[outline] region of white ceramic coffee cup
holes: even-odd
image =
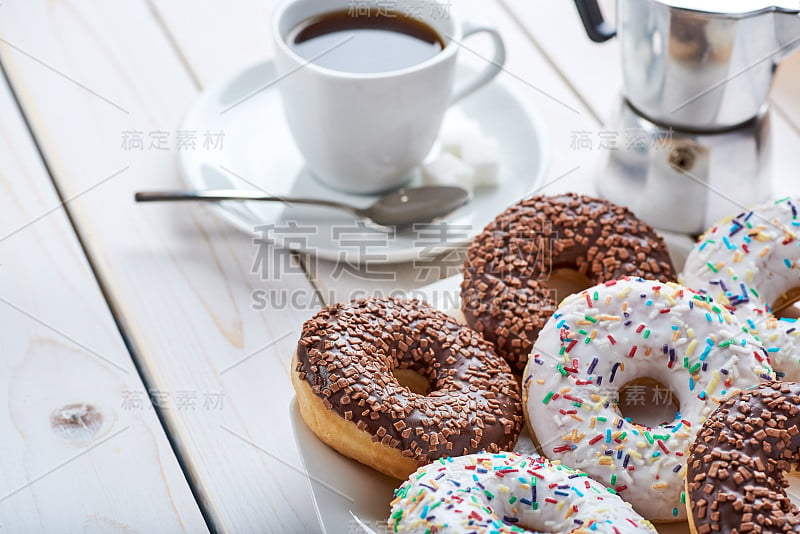
[[[409,14],[431,26],[445,42],[444,49],[431,59],[402,70],[365,74],[333,70],[308,61],[294,52],[286,42],[286,37],[297,24],[311,17],[330,12],[366,6],[385,10],[388,2],[381,0],[285,0],[276,10],[272,20],[278,85],[292,135],[309,168],[319,180],[335,189],[351,193],[377,193],[401,186],[408,180],[414,167],[420,164],[433,146],[443,118],[449,105],[475,91],[493,79],[501,70],[505,61],[505,49],[501,36],[494,27],[480,23],[461,23],[455,18],[449,3],[431,0],[396,0],[390,3],[393,11]],[[467,80],[453,87],[457,55],[463,39],[478,32],[490,34],[494,45],[494,56],[485,68]]]

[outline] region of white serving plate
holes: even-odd
[[[302,419],[295,398],[291,407],[295,438],[309,476],[310,487],[315,500],[315,509],[323,532],[331,534],[366,532],[371,533],[389,533],[385,523],[389,515],[389,503],[393,497],[393,491],[402,482],[381,474],[370,468],[343,456],[320,441],[308,428]],[[409,297],[424,298],[431,303],[453,303],[452,296],[459,293],[461,276],[454,276],[413,292]],[[655,526],[661,534],[689,534],[689,528],[686,522]],[[525,454],[538,455],[526,429],[524,429],[515,451]],[[446,312],[462,320],[459,309],[442,309]]]

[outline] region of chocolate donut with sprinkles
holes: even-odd
[[[771,309],[778,311],[800,298],[800,197],[791,197],[758,207],[717,223],[703,235],[689,255],[681,279],[683,284],[708,293],[718,302],[734,310],[737,315],[768,349],[774,366],[780,378],[800,382],[800,330],[796,319],[776,318]]]
[[[789,499],[785,490],[789,484],[785,475],[800,463],[800,384],[787,382],[769,382],[731,396],[705,422],[690,450],[687,472],[687,489],[690,526],[694,534],[717,532],[736,534],[745,533],[800,532],[800,511]]]
[[[389,298],[375,299],[370,298],[326,307],[304,325],[293,362],[292,380],[303,419],[320,439],[341,453],[396,478],[403,479],[420,466],[444,456],[469,454],[483,450],[494,452],[514,448],[523,423],[519,387],[506,362],[495,354],[490,344],[469,328],[420,301]],[[402,371],[419,373],[431,385],[429,394],[416,393],[400,383],[397,377]]]
[[[775,378],[767,352],[760,343],[744,330],[734,315],[708,297],[676,284],[628,278],[596,286],[566,299],[545,326],[537,340],[524,376],[523,397],[529,427],[542,454],[584,471],[603,484],[612,487],[642,515],[653,522],[668,522],[686,519],[683,491],[686,461],[685,454],[700,425],[729,393]],[[672,420],[652,428],[623,417],[618,404],[621,387],[644,380],[653,380],[669,389],[680,407]]]
[[[677,277],[665,244],[651,227],[637,219],[628,209],[600,199],[572,194],[554,196],[536,196],[523,200],[500,215],[474,240],[468,251],[464,267],[464,280],[461,287],[462,310],[468,324],[493,343],[499,355],[507,359],[515,373],[521,373],[525,367],[533,343],[542,327],[555,310],[557,302],[548,283],[553,272],[560,269],[576,271],[590,280],[590,285],[626,276],[636,276],[663,281],[675,281]]]
[[[540,457],[533,458],[511,453],[481,454],[439,460],[419,470],[396,491],[388,524],[392,532],[503,534],[531,532],[586,534],[596,533],[621,534],[655,534],[656,530],[616,494],[583,473]]]

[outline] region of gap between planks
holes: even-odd
[[[8,82],[9,89],[15,104],[32,139],[36,152],[42,163],[60,204],[58,210],[63,210],[70,228],[75,236],[86,260],[93,278],[97,284],[117,330],[138,376],[148,392],[153,387],[135,355],[131,341],[126,334],[121,322],[120,314],[109,294],[108,289],[99,275],[95,262],[88,250],[81,232],[75,221],[69,206],[70,199],[66,198],[55,177],[51,167],[32,128],[27,114],[19,99],[17,92],[6,71],[2,60],[0,60],[0,73]],[[176,458],[182,474],[200,511],[207,528],[213,534],[218,532],[208,513],[207,507],[193,481],[182,453],[169,430],[161,408],[156,405],[152,405],[159,424],[166,437],[172,452]],[[170,42],[174,46],[170,35],[166,35]],[[162,21],[156,17],[160,27]],[[194,72],[189,74],[194,78]],[[184,58],[180,56],[183,63]]]
[[[523,24],[521,17],[514,13],[508,4],[506,0],[494,0],[509,17],[514,23],[523,35],[529,40],[531,44],[542,56],[548,64],[578,100],[586,109],[599,127],[605,126],[605,121],[588,99],[584,98],[584,96],[572,82],[555,60],[539,42],[528,27]]]
[[[152,0],[144,0],[157,25],[161,30],[175,54],[191,79],[198,92],[202,92],[205,88],[191,63],[180,46],[174,34],[164,19],[157,7]],[[307,255],[293,250],[291,254],[294,260],[303,270],[309,283],[314,290],[319,301],[327,305],[334,304],[329,302],[324,293],[311,275],[308,268]]]

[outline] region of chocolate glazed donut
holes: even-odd
[[[461,287],[462,310],[468,323],[494,345],[498,354],[506,359],[516,373],[522,373],[536,337],[558,304],[548,285],[551,274],[557,269],[569,269],[579,272],[589,280],[590,286],[626,276],[637,277],[665,282],[676,280],[676,273],[663,240],[651,227],[637,219],[628,209],[603,200],[571,193],[557,196],[533,196],[509,208],[476,237],[468,251],[464,267],[464,280]],[[568,295],[558,295],[559,300]]]
[[[303,418],[320,439],[340,452],[387,474],[403,479],[419,467],[441,457],[465,455],[481,451],[497,452],[514,448],[523,422],[519,386],[505,361],[495,354],[490,344],[474,331],[422,302],[386,298],[361,300],[326,307],[305,324],[297,349],[292,378]],[[401,369],[415,370],[430,383],[430,393],[419,394],[400,384],[394,373]]]
[[[693,533],[800,532],[800,512],[787,497],[785,489],[788,485],[785,475],[800,462],[800,384],[788,382],[767,382],[755,388],[746,390],[730,397],[705,422],[690,450],[687,473],[688,514]]]

